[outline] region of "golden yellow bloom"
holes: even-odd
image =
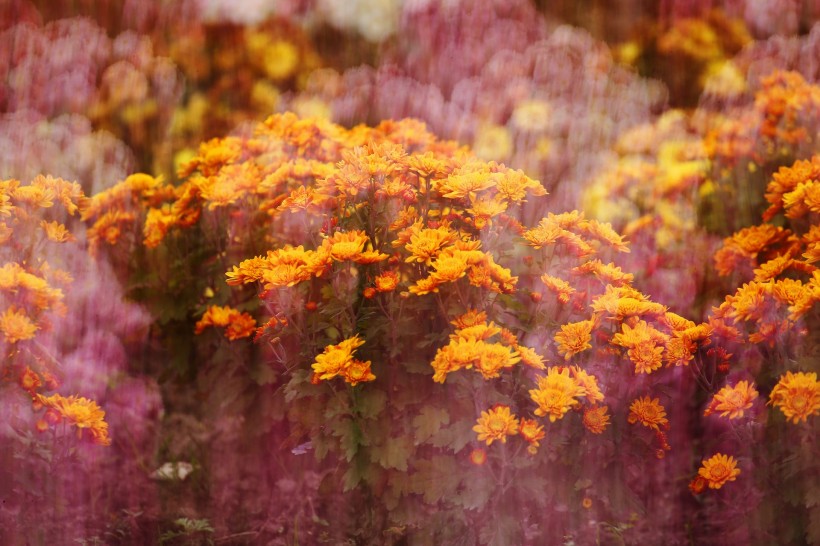
[[[668,422],[664,408],[659,402],[659,398],[651,399],[647,396],[634,400],[630,407],[630,412],[628,418],[628,422],[632,424],[639,422],[643,425],[658,431],[661,427],[668,428]]]
[[[569,368],[550,367],[546,376],[539,377],[537,381],[537,388],[529,391],[530,396],[538,406],[534,413],[539,416],[549,416],[551,423],[563,417],[566,412],[579,404],[578,398],[585,395],[586,389],[577,383],[575,379],[571,377]]]
[[[593,406],[585,409],[583,413],[583,424],[589,431],[595,434],[602,434],[606,428],[610,423],[610,417],[608,414],[608,406]]]
[[[330,255],[334,260],[341,261],[354,260],[360,256],[364,249],[365,245],[369,240],[364,231],[358,230],[347,232],[336,231],[333,236],[325,240],[322,244],[329,247]]]
[[[78,428],[78,437],[82,436],[83,430],[88,430],[94,443],[106,446],[111,444],[108,435],[108,424],[104,421],[105,413],[94,401],[81,397],[72,396],[64,397],[58,394],[48,396],[36,395],[36,400],[45,407],[54,411],[61,418]]]
[[[770,394],[769,404],[779,407],[788,420],[796,424],[802,421],[806,421],[808,417],[820,413],[820,383],[815,372],[810,373],[800,372],[793,373],[789,371],[781,377]]]
[[[21,387],[28,392],[33,394],[42,384],[42,382],[38,374],[29,367],[27,366],[25,370],[21,374],[19,382]]]
[[[664,350],[664,346],[656,346],[653,341],[649,340],[640,343],[628,349],[627,354],[632,363],[635,365],[635,373],[644,373],[648,374],[660,368],[663,362],[662,358]]]
[[[567,361],[574,355],[590,348],[591,334],[594,324],[594,320],[586,320],[578,322],[567,324],[561,326],[561,331],[555,334],[554,338],[558,345],[558,351]]]
[[[434,229],[425,228],[418,231],[410,236],[410,242],[405,247],[412,255],[405,259],[408,262],[417,261],[429,265],[442,248],[453,243],[457,240],[457,234],[445,224]]]
[[[603,401],[604,396],[599,387],[595,376],[589,374],[578,366],[571,366],[570,369],[571,374],[577,384],[583,388],[584,392],[582,396],[586,397],[588,401],[593,403]]]
[[[721,412],[720,415],[732,419],[743,417],[744,411],[750,408],[754,400],[758,397],[758,393],[752,384],[746,381],[740,381],[734,386],[725,386],[716,393],[712,401],[706,409],[703,415],[709,415],[715,412]]]
[[[50,222],[43,220],[40,223],[40,227],[44,230],[49,240],[60,243],[72,241],[76,240],[74,236],[68,230],[64,225],[56,221]]]
[[[356,386],[360,382],[374,381],[376,377],[371,371],[371,361],[363,361],[356,359],[352,359],[346,367],[342,371],[342,375],[345,381],[352,386]]]
[[[10,343],[14,343],[35,337],[35,333],[40,327],[27,316],[24,310],[19,311],[13,306],[5,311],[0,317],[0,332],[2,332],[6,340]]]
[[[374,281],[376,290],[379,292],[387,292],[395,290],[400,281],[398,271],[387,271],[377,276]]]
[[[720,489],[727,481],[734,481],[741,472],[737,467],[737,463],[733,457],[718,453],[708,459],[703,459],[702,466],[698,471],[698,475],[708,481],[709,488],[714,489]]]
[[[531,419],[521,418],[519,433],[530,445],[528,447],[528,451],[533,454],[536,452],[541,440],[546,436],[542,425],[539,425],[536,420]]]
[[[455,318],[451,323],[459,329],[461,329],[476,325],[481,323],[485,323],[487,319],[487,314],[483,311],[478,311],[474,309],[469,309],[466,313]]]
[[[316,360],[311,367],[320,380],[327,380],[346,373],[351,368],[349,377],[345,377],[348,382],[355,381],[354,385],[360,381],[369,381],[376,378],[369,371],[370,362],[354,361],[353,354],[357,348],[364,344],[357,334],[337,344],[325,347],[322,354],[317,355]]]
[[[478,434],[478,441],[485,441],[488,446],[495,440],[499,440],[505,444],[508,435],[514,435],[518,434],[519,428],[519,423],[517,418],[512,414],[508,406],[500,405],[482,413],[473,429]]]
[[[565,304],[569,302],[571,297],[576,291],[567,281],[544,273],[540,278],[547,288],[557,296],[559,302]]]
[[[544,363],[544,358],[533,349],[525,346],[516,344],[515,349],[524,365],[541,370],[547,369]]]
[[[207,327],[212,326],[225,328],[225,336],[231,341],[251,336],[255,332],[256,322],[251,315],[239,311],[230,307],[212,306],[207,309],[202,318],[195,324],[195,333],[199,334]]]
[[[476,370],[480,372],[485,379],[492,379],[500,376],[501,370],[511,367],[519,361],[520,357],[516,356],[516,352],[510,347],[506,347],[497,343],[487,343],[483,341],[478,341],[478,358],[475,364]]]

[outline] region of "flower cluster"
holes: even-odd
[[[35,410],[47,406],[53,410],[52,423],[64,418],[81,429],[89,428],[93,442],[102,445],[109,445],[104,413],[94,402],[84,398],[63,399],[58,393],[46,398],[40,392],[44,390],[52,391],[59,388],[63,371],[60,365],[37,338],[48,335],[54,328],[56,322],[68,312],[64,292],[74,281],[72,274],[61,267],[66,256],[60,249],[76,246],[77,238],[72,230],[71,219],[85,213],[88,201],[78,183],[41,175],[25,184],[13,179],[0,181],[0,312],[0,352],[3,356],[2,373],[5,378],[14,377],[21,388],[35,403]],[[48,429],[46,422],[41,420],[37,425],[38,430]]]

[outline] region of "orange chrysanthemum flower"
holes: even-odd
[[[727,481],[734,481],[741,472],[737,467],[737,463],[733,457],[718,453],[708,459],[703,460],[702,466],[698,471],[698,475],[707,481],[709,489],[720,489]]]
[[[573,355],[590,348],[591,334],[594,324],[593,320],[586,320],[578,322],[567,324],[561,326],[561,331],[555,334],[554,338],[558,345],[558,351],[568,361]]]
[[[195,324],[195,334],[203,333],[204,329],[210,326],[225,328],[225,336],[231,341],[251,336],[255,332],[256,326],[256,322],[254,318],[247,313],[243,313],[230,307],[210,306],[206,311],[202,318]]]
[[[734,386],[725,386],[716,393],[712,401],[703,413],[707,416],[715,412],[720,412],[721,417],[727,417],[731,419],[743,417],[744,411],[750,408],[753,402],[758,396],[758,392],[753,385],[746,381],[740,381]]]
[[[630,407],[630,412],[628,418],[629,424],[634,424],[638,422],[647,427],[657,430],[661,427],[668,428],[668,422],[664,408],[659,402],[659,398],[651,399],[647,396],[634,400]]]
[[[820,383],[817,379],[817,373],[794,372],[787,372],[780,379],[770,394],[769,404],[779,407],[788,420],[796,424],[802,421],[806,421],[808,417],[820,413]]]
[[[537,421],[530,419],[522,418],[520,424],[520,428],[519,432],[524,439],[529,443],[528,450],[531,454],[535,454],[540,444],[540,442],[545,436],[543,426],[539,425]]]
[[[512,413],[508,406],[500,405],[482,413],[473,430],[478,433],[478,441],[485,441],[488,446],[495,440],[499,440],[505,444],[508,435],[516,435],[519,431],[519,421]]]
[[[375,289],[379,292],[387,292],[395,290],[399,283],[399,275],[397,271],[386,271],[376,277],[374,281]]]
[[[53,411],[59,418],[77,427],[78,431],[78,437],[81,437],[84,430],[88,430],[94,443],[106,446],[111,444],[108,435],[108,424],[104,421],[105,413],[94,401],[81,397],[72,396],[64,397],[58,393],[50,396],[36,395],[36,401]]]
[[[584,410],[583,417],[583,424],[589,431],[595,434],[601,434],[610,423],[610,417],[608,414],[608,406],[593,406]]]

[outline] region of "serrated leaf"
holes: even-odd
[[[368,388],[362,392],[357,401],[356,407],[360,416],[365,419],[375,419],[383,410],[387,400],[387,396],[385,392],[381,390],[373,388]]]
[[[363,470],[359,464],[354,463],[349,466],[343,477],[343,491],[347,492],[355,488],[362,481],[364,474]]]
[[[466,510],[480,510],[484,508],[492,495],[497,489],[495,482],[486,475],[473,476],[464,480],[463,489],[456,498],[457,502]]]
[[[396,438],[388,438],[386,444],[374,447],[372,450],[372,459],[384,468],[388,469],[392,468],[402,471],[407,471],[408,467],[407,462],[413,451],[413,444],[409,437],[404,436]]]
[[[259,385],[265,385],[274,383],[279,375],[276,372],[271,366],[261,362],[259,365],[255,366],[249,375],[251,379]]]
[[[415,463],[417,470],[411,477],[410,487],[413,492],[422,495],[426,503],[433,504],[444,498],[450,498],[454,496],[460,482],[461,474],[452,456],[435,455],[431,460],[420,460]]]
[[[455,422],[446,428],[442,428],[431,437],[430,443],[436,447],[448,448],[454,452],[458,452],[466,445],[477,437],[472,429],[474,423],[464,420]]]
[[[415,432],[415,441],[417,445],[426,442],[441,429],[442,425],[447,425],[450,421],[449,414],[447,410],[430,406],[424,406],[419,415],[412,420],[412,425]]]
[[[480,542],[489,546],[503,546],[520,543],[520,530],[518,522],[514,519],[502,516],[491,520],[483,526],[480,532],[479,537]]]

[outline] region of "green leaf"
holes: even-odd
[[[505,546],[511,544],[518,544],[521,542],[520,538],[520,526],[516,520],[508,516],[501,516],[493,519],[483,526],[480,532],[479,537],[480,542],[489,546]]]
[[[415,431],[415,438],[416,444],[422,444],[426,442],[441,429],[441,426],[449,424],[450,420],[447,410],[430,406],[424,406],[421,411],[420,414],[413,419],[412,424]]]
[[[488,473],[479,472],[465,479],[463,483],[463,489],[455,499],[465,510],[480,510],[484,508],[493,493],[497,491],[497,485]]]
[[[455,452],[459,451],[476,438],[476,434],[472,429],[475,423],[465,420],[460,420],[445,428],[442,428],[431,437],[430,443],[436,447],[448,448]]]
[[[356,404],[356,408],[360,416],[365,419],[375,419],[381,413],[385,406],[388,397],[384,391],[371,387],[364,390],[360,395]]]
[[[454,458],[450,456],[437,455],[428,460],[420,460],[416,462],[417,472],[412,475],[410,487],[413,492],[422,495],[426,503],[433,504],[444,498],[451,498],[456,494],[460,481],[461,474]]]
[[[379,464],[384,468],[388,469],[392,468],[402,471],[407,471],[408,467],[407,462],[413,451],[413,445],[411,439],[407,436],[392,438],[388,438],[386,444],[374,447],[372,451],[373,460]]]
[[[264,363],[260,363],[252,369],[249,377],[259,385],[265,385],[274,383],[278,377],[278,375],[271,365]]]

